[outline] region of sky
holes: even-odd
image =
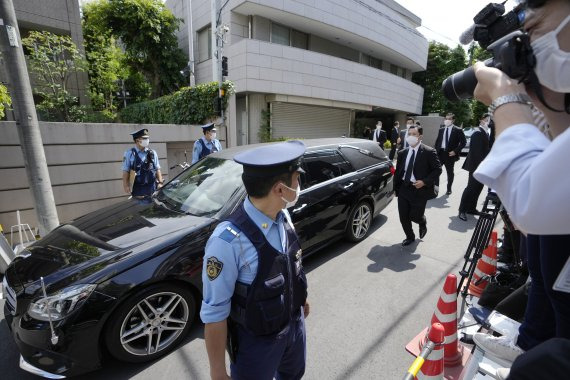
[[[422,19],[422,27],[417,29],[429,40],[435,40],[453,47],[459,45],[459,37],[463,31],[473,24],[473,17],[492,0],[394,0]],[[515,0],[509,0],[505,5],[507,12],[516,5]],[[493,2],[502,2],[502,0],[493,0]]]

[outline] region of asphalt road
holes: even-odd
[[[456,217],[462,191],[467,181],[467,173],[461,169],[461,161],[456,164],[456,174],[451,197],[444,194],[429,202],[426,211],[428,231],[426,237],[407,247],[400,247],[404,236],[398,217],[397,200],[393,201],[373,223],[371,234],[363,241],[356,245],[340,242],[305,260],[309,285],[309,298],[311,313],[307,320],[307,367],[304,379],[401,379],[414,359],[404,351],[405,344],[429,323],[446,275],[450,273],[457,273],[463,264],[463,257],[476,222],[471,215],[466,223]],[[203,335],[203,325],[196,324],[184,344],[169,355],[152,363],[137,365],[108,361],[102,369],[80,377],[84,379],[209,379],[209,370]],[[0,377],[4,380],[24,380],[38,378],[19,369],[19,355],[3,318],[0,313]],[[442,189],[446,187],[446,173],[441,175]]]

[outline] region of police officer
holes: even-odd
[[[160,166],[157,153],[153,150],[148,148],[149,142],[150,143],[148,129],[142,129],[131,134],[136,146],[128,150],[124,154],[122,168],[123,174],[122,178],[123,182],[124,191],[143,204],[150,203],[152,193],[163,185],[163,178],[160,170]],[[134,179],[132,190],[129,182],[131,170],[133,171]]]
[[[214,152],[223,150],[218,139],[216,139],[216,129],[214,123],[210,123],[202,126],[204,136],[202,137],[194,143],[192,158],[192,165],[204,157]]]
[[[200,314],[205,326],[205,338],[212,379],[228,379],[225,363],[225,348],[227,338],[231,362],[231,378],[263,380],[278,379],[301,379],[305,370],[306,348],[305,319],[309,313],[309,306],[307,302],[307,283],[302,265],[300,244],[286,208],[291,207],[296,203],[299,193],[300,158],[306,149],[301,141],[291,141],[252,149],[236,155],[234,160],[243,165],[242,179],[248,195],[242,204],[224,221],[218,225],[206,245],[202,278],[203,284],[203,300]]]

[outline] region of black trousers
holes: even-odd
[[[483,189],[484,185],[477,181],[473,176],[473,172],[469,172],[469,176],[468,183],[462,194],[461,200],[459,208],[459,212],[464,212],[475,211],[477,205],[478,199]]]
[[[563,379],[567,378],[570,371],[570,340],[559,338],[553,338],[539,345],[517,357],[512,366],[508,380],[542,380]]]
[[[426,224],[425,209],[427,201],[418,194],[418,190],[409,183],[405,183],[401,185],[398,194],[398,207],[400,222],[406,235],[406,238],[415,239],[415,235],[412,226],[412,222],[418,223],[421,226]]]
[[[455,157],[451,157],[449,156],[449,152],[444,151],[440,151],[438,154],[440,161],[445,167],[447,175],[447,192],[451,191],[452,185],[454,178],[454,173]]]
[[[392,144],[391,149],[389,153],[389,159],[392,160],[393,160],[397,149],[397,144],[393,143],[395,144]]]

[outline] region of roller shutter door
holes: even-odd
[[[272,105],[272,136],[275,138],[279,137],[294,138],[302,138],[307,139],[311,138],[340,137],[344,135],[348,136],[351,111],[333,108],[274,102]]]

